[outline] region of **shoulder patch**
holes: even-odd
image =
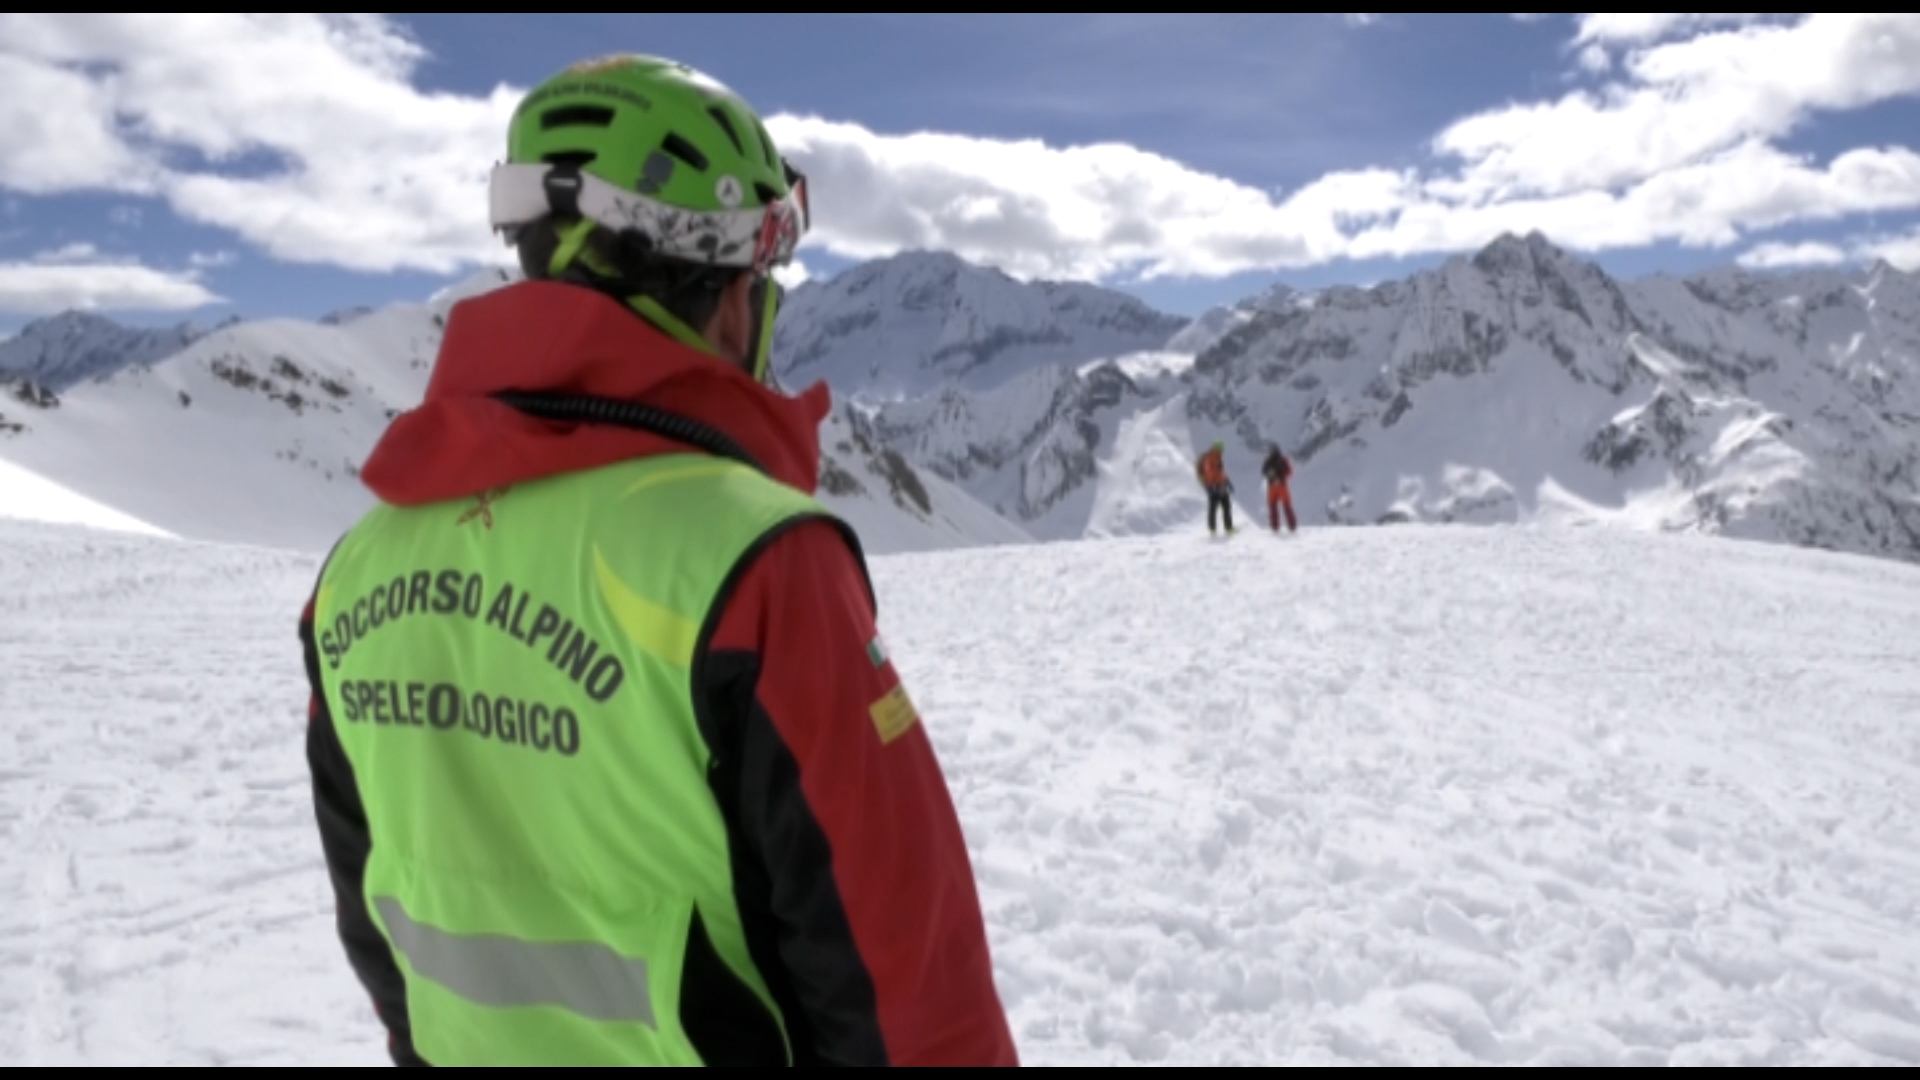
[[[916,709],[903,685],[896,685],[892,691],[871,705],[870,715],[883,744],[890,745],[913,728],[919,719]]]

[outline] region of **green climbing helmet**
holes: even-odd
[[[510,124],[507,161],[493,168],[490,196],[492,226],[514,243],[518,228],[548,215],[589,220],[617,233],[638,232],[657,254],[704,265],[745,269],[765,276],[773,267],[788,264],[810,223],[805,179],[780,155],[761,120],[740,97],[710,77],[678,62],[646,56],[620,55],[578,63],[535,88],[520,104]]]

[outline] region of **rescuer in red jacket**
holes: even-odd
[[[769,271],[789,259],[807,219],[804,179],[777,157],[756,116],[719,84],[671,62],[621,58],[578,66],[535,91],[516,114],[510,159],[495,172],[494,225],[507,229],[530,279],[454,306],[423,403],[390,426],[361,471],[388,521],[419,521],[420,536],[464,536],[473,578],[501,579],[507,553],[579,566],[575,608],[600,594],[592,555],[575,549],[563,522],[515,514],[522,489],[579,482],[657,455],[704,454],[737,462],[809,496],[820,473],[819,425],[830,407],[824,384],[790,397],[769,385],[767,351],[780,294]],[[686,684],[641,690],[612,716],[587,717],[535,762],[606,745],[607,725],[659,723],[644,694],[692,702],[713,767],[680,789],[703,791],[697,807],[622,789],[644,812],[573,832],[577,866],[583,836],[672,838],[676,813],[724,819],[743,943],[686,947],[674,1035],[712,1067],[1016,1067],[1020,1064],[998,993],[970,860],[934,748],[878,635],[875,602],[856,541],[830,516],[801,516],[777,527],[743,559],[699,627]],[[513,784],[447,785],[429,814],[405,804],[411,777],[364,747],[387,744],[448,770],[495,752],[536,755],[529,745],[479,739],[403,703],[339,688],[337,623],[315,615],[344,601],[322,591],[299,621],[312,691],[307,749],[320,834],[347,956],[387,1030],[396,1065],[489,1066],[437,1024],[456,1009],[470,1034],[493,1007],[514,1025],[543,1025],[543,1009],[573,1009],[539,1036],[571,1061],[587,1057],[563,1033],[608,1019],[572,1002],[599,988],[582,979],[573,998],[545,988],[569,973],[500,963],[498,957],[575,947],[394,922],[393,907],[369,905],[369,866],[407,857],[445,880],[418,887],[422,896],[464,897],[462,868],[434,862],[434,832],[468,820],[526,820],[532,767]],[[431,657],[362,637],[347,656],[374,657],[402,686],[426,664],[465,662],[456,598]],[[438,594],[396,587],[382,594],[389,641],[432,619]],[[670,566],[683,557],[640,524],[623,538],[640,564]],[[592,824],[592,805],[550,784],[540,796]],[[739,981],[744,962],[766,982],[773,1011]],[[376,850],[375,838],[405,827],[414,851]],[[521,675],[523,701],[551,688],[539,672]],[[363,558],[403,565],[407,552],[379,547]],[[406,825],[370,812],[383,806],[407,810]],[[472,641],[504,631],[476,619]]]

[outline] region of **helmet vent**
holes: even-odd
[[[756,181],[753,186],[756,195],[762,205],[770,205],[779,199],[779,194],[774,188],[764,182]]]
[[[746,152],[740,137],[731,120],[720,107],[709,107],[709,114],[723,130],[734,146],[737,152],[744,156]]]
[[[709,159],[695,146],[688,140],[676,133],[669,133],[662,142],[662,150],[679,159],[698,171],[706,171],[709,167]]]
[[[542,114],[541,121],[542,130],[551,130],[563,127],[585,126],[604,127],[610,126],[614,119],[614,110],[608,107],[589,105],[571,105],[549,110]]]
[[[581,169],[596,159],[598,153],[591,151],[555,151],[544,155],[542,160],[548,164],[567,168]]]
[[[756,130],[763,152],[765,162],[769,169],[778,172],[781,168],[773,148],[772,141],[764,126],[756,118],[755,125]]]

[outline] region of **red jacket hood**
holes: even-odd
[[[583,287],[527,281],[454,305],[422,405],[394,420],[362,468],[362,481],[384,502],[399,505],[420,505],[479,494],[490,489],[660,453],[690,451],[688,446],[648,433],[609,425],[544,422],[489,397],[504,391],[575,394],[646,404],[711,426],[728,435],[781,481],[809,494],[815,493],[820,463],[819,425],[831,409],[831,392],[823,382],[792,398],[772,391],[726,361],[677,342],[616,301]]]

